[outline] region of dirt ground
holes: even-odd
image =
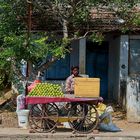
[[[18,125],[18,121],[17,114],[14,112],[2,111],[4,112],[0,112],[0,127],[6,128],[7,127],[11,128],[12,126],[13,128],[16,127],[17,129]]]
[[[136,123],[128,122],[127,119],[126,111],[122,109],[118,106],[113,106],[114,112],[112,114],[112,119],[113,123],[117,125],[117,126],[123,130],[130,131],[136,130],[140,130],[140,123]]]
[[[116,123],[116,126],[123,130],[129,130],[131,131],[136,130],[140,130],[140,123],[131,123],[127,121],[126,115],[126,111],[122,109],[118,106],[114,105],[112,105],[114,112],[112,114],[112,120],[115,125]],[[0,127],[7,128],[5,127],[9,127],[10,129],[10,127],[17,128],[18,126],[18,120],[16,112],[10,112],[6,110],[5,111],[1,110],[0,111]]]

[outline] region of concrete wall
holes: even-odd
[[[108,76],[109,80],[108,86],[109,92],[109,96],[108,96],[110,100],[117,100],[118,102],[119,98],[119,93],[120,93],[119,89],[120,88],[119,86],[119,76],[120,70],[119,72],[120,62],[120,38],[118,35],[117,37],[113,37],[110,39],[109,52],[109,67],[108,74],[109,78]]]
[[[83,38],[79,40],[79,69],[80,67],[79,71],[81,74],[85,74],[86,64],[86,38]]]
[[[129,44],[129,40],[127,35],[120,35],[122,36],[112,37],[112,38],[110,42],[109,53],[109,95],[110,99],[114,99],[115,100],[121,105],[125,106],[126,104],[126,87],[128,72],[128,58]]]
[[[140,87],[140,76],[135,76],[137,77],[128,77],[127,80],[127,121],[130,122],[140,122],[140,89],[139,91]]]
[[[73,66],[79,66],[79,40],[73,40],[72,44],[71,45],[72,50],[70,54],[70,68]]]
[[[86,59],[86,38],[81,38],[83,39],[75,40],[73,41],[71,47],[72,45],[72,50],[70,56],[70,67],[73,66],[79,66],[79,73],[84,74],[85,74]]]
[[[120,90],[119,95],[120,93],[119,98],[120,103],[125,109],[126,105],[126,88],[127,84],[128,70],[128,61],[129,45],[129,39],[128,35],[122,35],[120,41]]]
[[[130,122],[140,122],[140,75],[139,70],[140,58],[139,60],[140,52],[140,48],[139,44],[140,40],[140,36],[138,35],[129,36],[130,41],[129,39],[130,55],[131,57],[129,62],[129,74],[127,78],[127,86],[126,90],[127,96],[126,101],[127,99],[127,121]]]

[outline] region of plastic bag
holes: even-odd
[[[112,106],[108,106],[105,110],[105,112],[111,113],[115,111],[113,109]]]
[[[20,111],[21,110],[25,109],[25,95],[21,94],[22,95],[18,95],[17,98],[17,105],[16,112]]]
[[[106,109],[106,105],[102,103],[99,103],[97,108],[96,108],[98,112],[99,116],[103,114],[104,113]]]

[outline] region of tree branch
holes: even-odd
[[[39,67],[35,70],[35,74],[39,73],[38,72],[38,71],[43,72],[45,70],[52,64],[57,60],[59,59],[56,57],[51,57],[53,58],[49,59],[50,60],[45,62],[47,63],[45,63]]]

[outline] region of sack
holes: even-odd
[[[113,125],[112,119],[112,115],[108,112],[106,112],[102,114],[99,118],[100,118],[99,129],[102,131],[114,132],[118,132],[122,130],[119,128],[114,124]]]
[[[122,130],[115,125],[116,124],[110,123],[108,124],[102,123],[99,124],[99,128],[101,131],[114,132],[120,132]]]
[[[112,117],[110,113],[107,112],[103,113],[100,117],[99,115],[100,121],[101,122],[107,124],[111,122],[112,122]]]

